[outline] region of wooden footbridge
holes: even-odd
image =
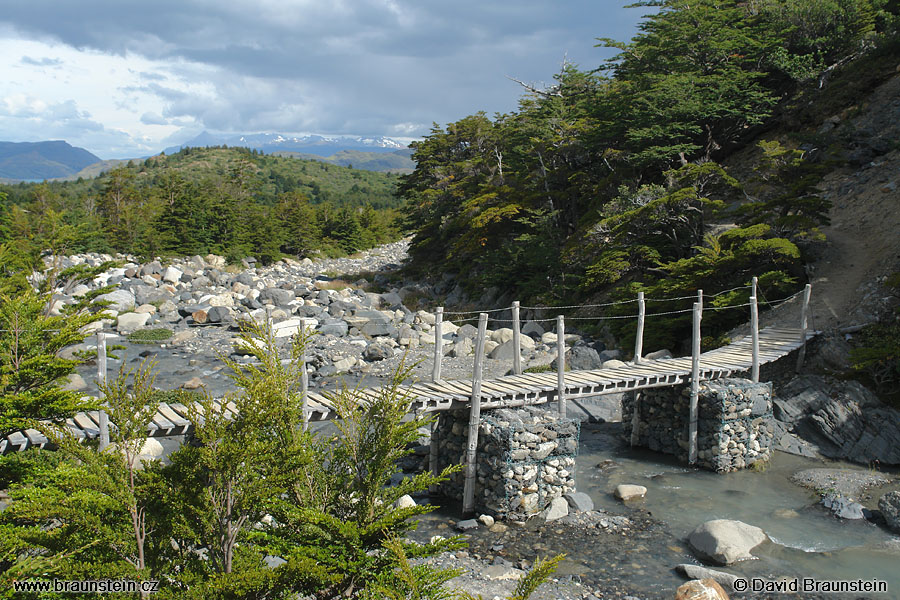
[[[810,289],[805,290],[799,327],[771,327],[758,331],[755,295],[750,297],[751,319],[751,334],[737,342],[700,354],[700,335],[701,302],[694,303],[693,354],[689,357],[651,360],[640,358],[644,317],[643,297],[638,298],[638,333],[634,360],[621,366],[593,370],[565,371],[565,338],[563,317],[557,317],[557,353],[562,356],[556,372],[522,373],[520,360],[513,360],[515,374],[482,381],[487,314],[481,312],[475,351],[474,373],[471,381],[440,379],[441,335],[441,311],[437,312],[434,375],[431,382],[419,382],[404,387],[411,401],[410,411],[437,411],[465,408],[470,410],[476,423],[481,409],[522,406],[558,401],[560,413],[565,414],[566,400],[657,387],[693,383],[692,422],[696,423],[696,389],[699,381],[748,371],[754,380],[758,380],[759,366],[776,360],[798,349],[802,352],[806,341],[817,333],[806,328],[806,313]],[[148,428],[150,438],[189,434],[192,426],[186,407],[173,403],[162,403]],[[78,438],[89,439],[102,437],[104,415],[97,411],[78,414],[67,420],[68,427]],[[37,430],[29,429],[0,440],[0,452],[4,453],[49,445],[48,439]],[[309,421],[323,421],[336,417],[326,394],[310,390],[306,394],[306,416]],[[518,304],[513,306],[513,342],[519,349]],[[374,398],[378,389],[358,389],[361,399]],[[222,402],[222,409],[228,414],[235,409],[234,404]]]

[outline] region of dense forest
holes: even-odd
[[[187,148],[171,156],[161,155],[115,167],[99,177],[68,182],[27,183],[0,187],[0,242],[15,240],[29,253],[50,250],[69,253],[89,251],[129,253],[144,256],[219,253],[233,260],[252,255],[266,264],[284,255],[305,256],[317,251],[327,255],[348,254],[397,238],[396,215],[396,176],[331,165],[317,161],[268,156],[242,148]]]
[[[830,204],[814,187],[826,170],[845,160],[833,140],[814,128],[853,101],[853,94],[894,72],[898,51],[898,3],[884,0],[697,0],[662,0],[637,4],[657,10],[644,18],[632,42],[601,39],[598,45],[619,49],[618,55],[599,67],[587,70],[565,63],[551,87],[527,90],[516,111],[491,118],[480,112],[434,130],[414,146],[417,167],[399,186],[407,202],[409,225],[416,233],[411,249],[414,270],[426,274],[435,263],[454,273],[473,291],[491,287],[566,305],[595,296],[632,297],[639,290],[654,298],[690,295],[698,288],[714,292],[746,284],[758,275],[763,295],[772,299],[789,294],[805,283],[803,264],[815,253]],[[741,169],[740,179],[722,167],[727,158],[742,150],[753,167]],[[665,345],[681,338],[690,318],[673,319],[665,339],[653,340]],[[718,304],[747,302],[747,290],[717,297]]]

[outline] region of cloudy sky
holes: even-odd
[[[645,8],[623,8],[626,0],[309,0],[77,0],[9,0],[0,14],[0,141],[65,140],[107,159],[144,156],[189,139],[201,131],[255,133],[259,132],[382,135],[405,140],[426,134],[434,121],[442,125],[483,109],[489,114],[514,110],[522,90],[509,76],[534,84],[550,82],[565,58],[583,68],[598,67],[611,51],[594,47],[596,37],[630,38]]]

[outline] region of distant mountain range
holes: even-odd
[[[321,157],[331,156],[343,150],[351,150],[389,153],[405,149],[407,145],[387,137],[367,138],[363,137],[307,135],[301,136],[290,136],[274,133],[242,134],[213,134],[204,131],[196,137],[178,146],[169,147],[164,150],[168,154],[174,153],[185,147],[204,147],[226,145],[230,147],[243,147],[256,149],[265,153],[284,152],[292,152],[315,155]]]
[[[339,165],[374,171],[411,172],[416,164],[411,160],[412,150],[402,143],[387,137],[376,137],[324,136],[318,135],[290,136],[274,133],[242,134],[214,134],[204,132],[180,145],[164,149],[166,154],[173,154],[186,147],[199,147],[222,146],[251,148],[267,154],[323,161]]]
[[[41,180],[74,176],[82,169],[101,160],[100,158],[85,149],[72,146],[64,141],[24,142],[0,142],[0,179],[19,180]]]

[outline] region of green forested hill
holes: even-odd
[[[734,0],[662,0],[638,4],[659,9],[645,18],[631,43],[602,39],[599,45],[618,48],[621,53],[606,64],[590,71],[566,64],[551,88],[528,91],[515,112],[490,118],[481,112],[435,130],[424,140],[413,145],[417,167],[400,185],[415,236],[411,249],[415,267],[426,273],[433,263],[447,265],[473,291],[493,286],[524,298],[540,296],[548,302],[603,297],[629,297],[642,290],[650,297],[686,296],[701,288],[711,293],[745,284],[755,275],[768,298],[786,295],[805,283],[803,264],[822,240],[818,228],[827,221],[829,201],[818,194],[814,185],[828,168],[846,159],[839,141],[817,131],[823,120],[851,106],[865,86],[893,74],[899,57],[897,0],[759,0],[751,3]],[[755,164],[741,166],[739,180],[722,166],[728,156],[747,146],[758,146]],[[681,338],[689,319],[673,319],[661,344]],[[744,291],[719,296],[719,304],[746,302],[748,294]]]
[[[282,253],[303,255],[318,251],[334,254],[357,251],[396,237],[395,210],[400,202],[395,195],[396,175],[360,170],[314,161],[264,155],[242,148],[187,148],[171,156],[161,155],[117,165],[97,177],[73,181],[10,185],[0,188],[6,199],[0,207],[0,242],[11,239],[27,241],[33,249],[55,248],[68,251],[119,251],[146,255],[167,254],[221,253],[233,258],[252,256],[271,261]]]

